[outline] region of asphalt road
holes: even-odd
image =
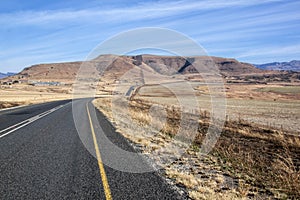
[[[120,163],[130,162],[129,167],[135,162],[139,165],[147,165],[142,156],[135,157],[136,160],[122,159],[122,155],[112,151],[112,144],[123,150],[134,153],[135,151],[129,144],[127,140],[117,133],[101,113],[95,110],[89,99],[75,100],[73,105],[79,112],[80,119],[75,127],[72,110],[72,103],[70,100],[47,103],[8,110],[0,111],[0,199],[184,199],[175,191],[155,172],[133,173],[128,170],[121,170],[114,167]],[[109,167],[106,163],[112,163]]]

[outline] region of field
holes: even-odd
[[[272,127],[281,130],[286,130],[290,132],[300,132],[300,124],[298,123],[300,116],[300,97],[298,97],[300,93],[294,91],[300,91],[300,86],[286,87],[269,87],[254,85],[226,85],[226,110],[227,118],[234,120],[242,119],[252,123],[260,124],[266,127]],[[166,105],[179,105],[177,97],[173,95],[164,87],[157,85],[153,85],[147,86],[141,88],[135,98]],[[210,111],[211,109],[211,98],[207,86],[195,86],[197,89],[196,97],[198,102],[199,109]],[[187,104],[183,106],[193,109],[196,109],[197,105]],[[276,93],[272,91],[281,91],[280,95]],[[290,91],[295,92],[291,96]],[[189,98],[195,98],[193,95]]]
[[[32,86],[25,84],[16,84],[12,86],[1,86],[0,91],[0,97],[1,95],[0,104],[0,108],[6,108],[21,105],[27,105],[37,103],[41,103],[51,101],[66,99],[71,99],[72,97],[71,91],[72,91],[70,87],[64,86]]]
[[[131,140],[146,155],[164,169],[164,175],[168,177],[172,183],[180,188],[184,188],[192,199],[241,199],[245,198],[268,199],[296,199],[300,197],[300,144],[299,131],[300,103],[297,91],[300,87],[296,85],[289,86],[277,85],[260,85],[228,84],[223,87],[226,92],[226,117],[223,130],[213,150],[208,154],[201,153],[201,148],[209,127],[214,125],[210,120],[212,104],[212,99],[218,104],[223,103],[220,94],[210,92],[206,85],[192,81],[191,85],[194,90],[194,95],[190,94],[186,88],[182,87],[177,83],[169,83],[172,85],[158,85],[152,84],[139,87],[129,99],[121,99],[114,97],[96,99],[94,103],[112,122],[120,133]],[[180,126],[181,115],[185,115],[192,120],[198,117],[198,126],[197,135],[191,143],[185,144],[182,139],[177,139],[176,135]],[[181,152],[177,157],[175,152]],[[173,92],[176,87],[177,95]],[[186,132],[192,131],[187,128]],[[166,148],[171,145],[170,149]]]

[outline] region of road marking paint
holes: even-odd
[[[102,181],[105,194],[106,200],[112,200],[112,197],[110,189],[107,178],[103,164],[99,148],[96,137],[93,124],[92,121],[88,106],[88,102],[86,105],[86,107],[88,116],[91,129],[93,140],[95,148],[99,168]]]
[[[9,127],[4,129],[0,131],[0,134],[3,133],[5,134],[0,135],[0,138],[4,137],[15,131],[32,123],[37,120],[42,118],[61,108],[67,104],[64,104],[51,109],[42,113],[25,120]]]

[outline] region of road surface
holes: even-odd
[[[92,144],[94,148],[94,152],[90,153],[84,145],[76,129],[72,112],[72,102],[69,100],[47,103],[0,111],[0,199],[184,199],[172,188],[155,172],[139,173],[133,173],[116,170],[102,163],[102,159],[107,159],[109,158],[118,162],[120,158],[113,154],[110,154],[105,146],[111,144],[102,142],[102,134],[117,146],[129,152],[136,152],[123,137],[115,131],[111,125],[100,112],[95,111],[96,115],[91,114],[94,108],[90,99],[81,99],[73,102],[73,106],[80,110],[81,119],[83,124],[89,124],[81,128],[87,133],[84,139],[87,143]],[[98,121],[104,132],[99,132],[97,126]]]

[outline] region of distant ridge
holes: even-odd
[[[8,73],[1,73],[0,71],[0,79],[5,78],[9,76],[12,76],[16,74],[17,73],[6,72]]]
[[[275,62],[263,64],[254,64],[257,68],[265,70],[272,70],[289,71],[295,71],[300,72],[300,60],[292,60],[294,61],[286,62]]]

